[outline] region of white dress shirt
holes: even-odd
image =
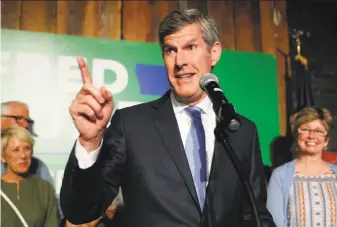
[[[214,150],[214,146],[215,138],[214,131],[216,124],[216,116],[213,110],[213,105],[207,95],[200,103],[195,105],[201,109],[202,114],[201,114],[203,126],[205,131],[206,152],[207,166],[207,178],[209,177]],[[174,96],[171,92],[171,101],[173,108],[177,121],[180,133],[184,148],[185,148],[188,134],[192,123],[192,118],[183,110],[188,106],[178,102]],[[78,161],[79,166],[81,169],[85,169],[91,167],[96,161],[101,148],[101,144],[98,149],[90,152],[86,151],[84,147],[77,140],[75,148],[75,155]]]

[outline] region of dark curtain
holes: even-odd
[[[295,62],[294,66],[295,78],[296,99],[296,107],[295,111],[297,111],[304,107],[313,106],[315,105],[314,99],[312,91],[311,79],[309,74],[309,70],[300,62]]]

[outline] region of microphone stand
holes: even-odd
[[[242,166],[235,153],[233,149],[227,141],[228,137],[224,129],[228,129],[230,121],[234,118],[230,118],[235,114],[233,105],[229,103],[224,103],[218,111],[217,125],[214,131],[216,139],[221,143],[229,157],[238,175],[241,182],[244,186],[248,194],[251,207],[256,224],[256,227],[262,227],[258,208],[256,204],[256,200],[253,193],[252,187],[249,182],[243,170]],[[224,117],[219,118],[220,115]]]

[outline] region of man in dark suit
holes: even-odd
[[[123,191],[124,205],[122,225],[130,227],[172,227],[255,226],[253,217],[245,191],[225,151],[219,142],[215,140],[214,131],[216,120],[211,101],[199,86],[200,78],[211,70],[220,58],[221,52],[219,33],[214,21],[195,9],[171,12],[159,25],[159,39],[171,89],[162,97],[155,101],[119,110],[114,113],[109,128],[105,129],[113,110],[112,94],[104,88],[97,89],[93,86],[89,71],[82,58],[78,58],[78,63],[82,73],[83,86],[72,103],[69,110],[80,135],[71,153],[65,171],[61,193],[61,204],[65,215],[69,221],[75,224],[89,222],[102,216],[121,186]],[[228,132],[228,140],[241,162],[253,188],[264,226],[274,226],[272,219],[265,206],[266,198],[266,188],[257,132],[255,125],[247,119],[240,116],[241,128],[235,132]]]

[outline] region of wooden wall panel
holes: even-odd
[[[98,28],[99,26],[98,32],[98,36],[102,38],[119,39],[121,39],[121,10],[122,2],[120,1],[114,0],[116,1],[99,1],[99,9],[98,7],[99,14],[98,12],[99,17]]]
[[[265,53],[273,54],[274,56],[276,53],[276,37],[277,35],[275,25],[273,22],[273,2],[271,1],[260,0],[260,8],[261,28],[261,41],[262,47],[261,51]]]
[[[65,0],[67,1],[57,1],[57,20],[56,33],[61,34],[77,35],[81,35],[83,34],[82,23],[83,19],[84,21],[84,12],[86,8],[87,1],[69,1]]]
[[[98,1],[82,1],[83,3],[83,19],[81,24],[82,30],[82,34],[80,35],[87,37],[93,37],[97,36],[99,28],[98,26],[99,16],[100,16],[98,11],[99,3]]]
[[[281,120],[282,125],[281,126],[281,130],[282,134],[286,134],[286,119],[287,115],[286,98],[286,83],[285,76],[286,70],[290,71],[289,66],[286,68],[286,59],[283,54],[278,51],[276,52],[278,73],[279,97],[279,101]],[[280,24],[276,28],[277,33],[276,40],[276,44],[279,50],[289,55],[289,49],[288,26],[287,17],[286,4],[286,0],[279,0],[274,2],[277,10],[280,14],[281,18],[280,19]]]
[[[244,51],[257,52],[261,51],[260,34],[259,2],[256,0],[252,0],[250,1],[234,1],[234,14],[235,38],[236,42],[235,49],[238,50]]]
[[[208,1],[206,0],[179,0],[179,4],[178,9],[182,10],[185,9],[190,9],[192,8],[197,9],[202,12],[207,14],[208,12]]]
[[[225,1],[208,1],[208,15],[214,18],[219,28],[220,35],[222,47],[223,49],[234,50],[235,48],[235,33],[233,7],[233,2],[232,0],[229,0]]]
[[[21,1],[2,1],[1,4],[1,28],[8,29],[15,29],[20,30],[21,22],[20,20],[21,16]]]
[[[124,1],[123,6],[123,11],[122,15],[123,15],[122,21],[123,25],[123,35],[124,39],[132,41],[149,41],[149,42],[153,41],[154,37],[151,37],[154,32],[150,30],[154,29],[152,25],[152,16],[150,9],[151,5],[152,4],[146,1],[136,2],[128,1]]]
[[[275,55],[277,59],[278,79],[279,108],[280,114],[280,130],[282,135],[285,135],[287,130],[287,123],[286,90],[286,78],[285,76],[287,68],[286,62],[287,60],[287,56],[284,56],[289,54],[289,49],[288,32],[286,18],[286,4],[285,0],[276,2],[260,0],[261,33],[262,52],[271,54]]]
[[[134,41],[153,42],[157,42],[157,32],[160,21],[171,11],[177,9],[177,1],[123,1],[123,16],[122,21],[123,25],[123,36],[125,40]]]
[[[21,29],[30,31],[43,32],[54,33],[56,29],[56,10],[57,2],[53,0],[49,1],[22,1],[21,18]]]
[[[117,39],[121,39],[121,1],[86,1],[84,8],[84,15],[82,23],[82,36],[91,37],[95,37]]]
[[[60,34],[64,34],[79,35],[87,37],[95,37],[117,39],[121,39],[121,1],[57,1],[57,27],[56,31]]]

